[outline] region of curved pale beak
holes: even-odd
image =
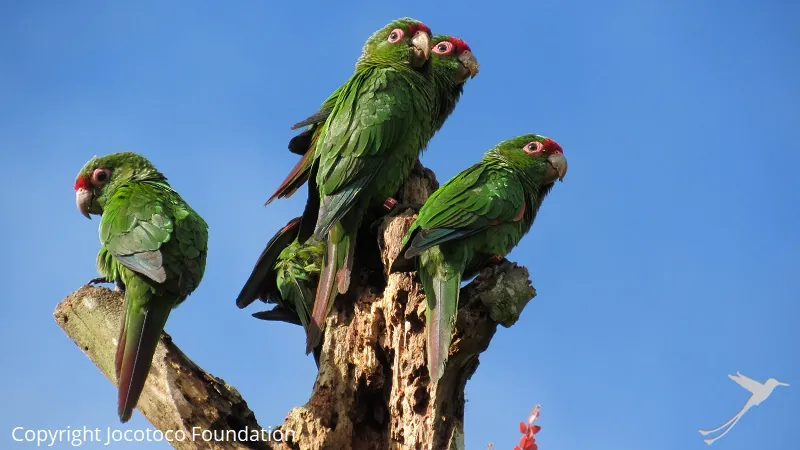
[[[479,64],[473,53],[470,51],[464,50],[458,57],[461,64],[459,68],[459,77],[461,82],[466,81],[467,77],[474,78],[478,74],[479,70]]]
[[[568,166],[567,161],[563,154],[559,152],[550,155],[547,160],[548,166],[547,177],[549,181],[554,181],[557,179],[563,182],[563,179],[567,172]]]
[[[783,386],[787,386],[787,387],[791,385],[787,384],[789,383],[777,382],[777,385]]]
[[[430,41],[431,37],[428,32],[421,30],[416,32],[411,41],[412,45],[411,50],[413,51],[409,61],[410,65],[416,69],[421,68],[429,58],[430,54]]]
[[[93,195],[92,191],[87,190],[84,188],[80,188],[76,190],[76,204],[79,212],[87,218],[91,220],[90,213],[93,201]]]

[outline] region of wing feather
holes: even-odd
[[[356,204],[361,193],[381,170],[387,155],[404,137],[401,131],[408,129],[414,120],[409,90],[404,87],[404,80],[395,79],[402,76],[393,69],[371,67],[358,72],[340,91],[332,111],[326,122],[316,147],[319,160],[317,183],[322,199],[315,235],[322,236]]]
[[[166,274],[163,264],[163,256],[160,249],[162,245],[168,241],[173,231],[173,221],[165,212],[164,205],[158,194],[159,187],[153,183],[132,183],[119,188],[114,196],[105,206],[100,225],[100,239],[104,248],[122,265],[159,283],[166,281]]]
[[[524,206],[524,192],[520,183],[514,182],[513,176],[509,171],[501,170],[479,163],[461,173],[447,182],[427,200],[406,238],[404,258],[412,258],[426,249],[445,242],[461,239],[502,223],[509,223],[518,220],[519,212]]]

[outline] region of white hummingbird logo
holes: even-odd
[[[727,429],[718,436],[713,438],[703,440],[709,445],[726,434],[752,406],[758,405],[769,397],[776,386],[789,386],[789,384],[780,382],[773,378],[767,379],[763,384],[741,374],[737,371],[736,375],[727,375],[733,380],[752,394],[742,408],[729,420],[720,426],[712,430],[697,430],[704,436],[713,433],[727,427]]]

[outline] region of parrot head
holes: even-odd
[[[104,205],[118,187],[131,181],[140,181],[149,180],[166,182],[166,178],[160,173],[156,169],[150,161],[140,155],[130,152],[121,152],[99,157],[94,157],[86,163],[77,176],[74,186],[77,209],[87,218],[91,219],[90,214],[102,215]]]
[[[441,71],[449,76],[454,76],[457,84],[463,84],[467,79],[475,77],[479,71],[479,65],[477,60],[466,42],[458,38],[445,35],[435,35],[431,40],[432,47],[431,49],[432,53],[431,58],[432,64],[437,71]]]
[[[559,144],[547,137],[534,134],[527,134],[500,143],[496,148],[502,156],[514,166],[524,170],[529,173],[534,173],[542,184],[552,184],[557,180],[562,181],[567,172],[567,161]]]
[[[365,43],[362,54],[358,64],[369,63],[399,63],[408,65],[418,71],[424,67],[430,56],[431,29],[422,22],[409,18],[402,18],[393,21],[374,33]]]

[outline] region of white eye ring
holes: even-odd
[[[526,153],[533,154],[539,153],[544,150],[544,146],[541,142],[535,141],[531,141],[533,142],[528,143],[523,149]]]
[[[404,32],[403,30],[399,28],[394,28],[396,29],[392,30],[387,38],[387,41],[391,43],[395,43],[401,40],[404,36]]]
[[[452,52],[454,47],[453,44],[447,41],[442,41],[434,46],[433,49],[434,53],[436,53],[440,55],[446,55]],[[443,49],[440,47],[444,47]]]

